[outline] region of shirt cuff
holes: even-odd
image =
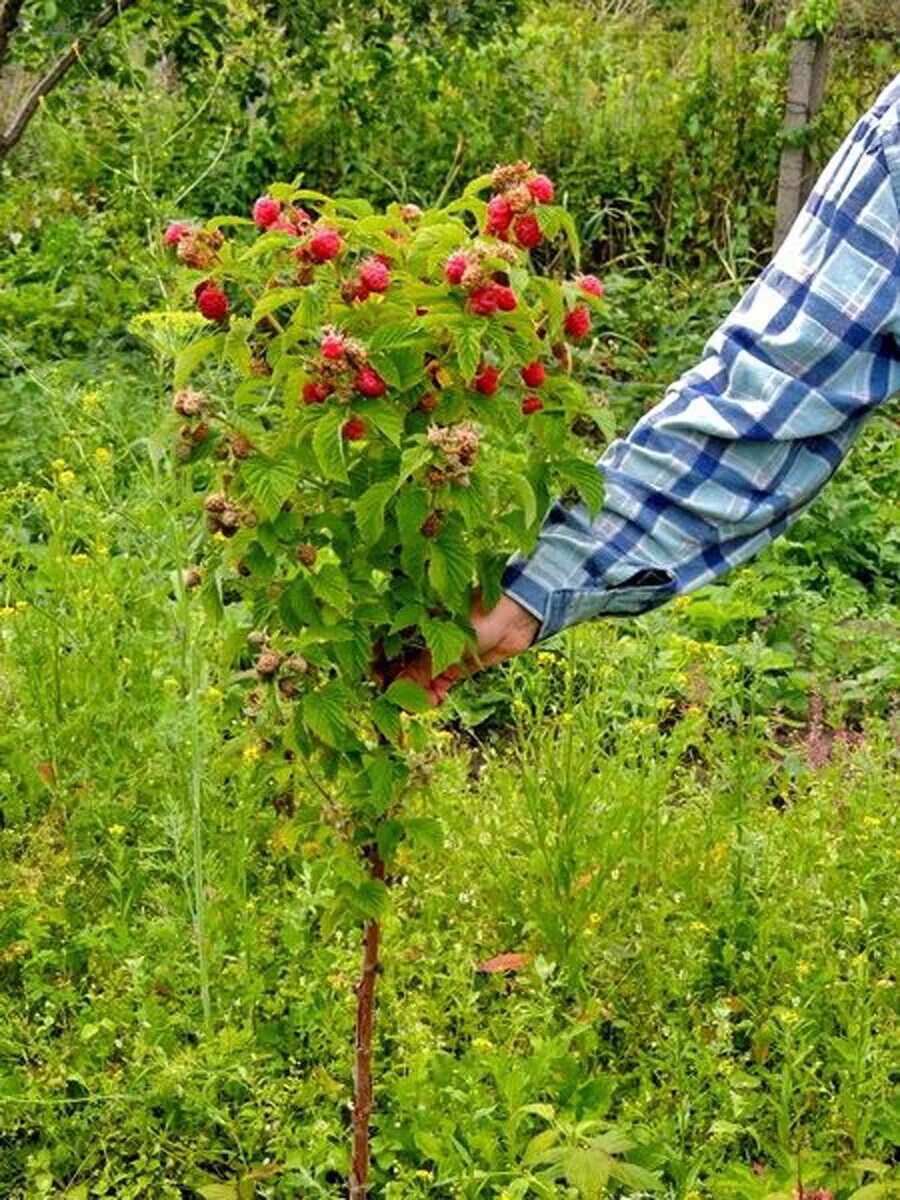
[[[527,560],[517,556],[508,563],[501,582],[504,592],[534,616],[540,623],[534,644],[544,641],[570,626],[605,615],[638,615],[659,606],[675,595],[677,588],[675,577],[668,571],[635,565],[631,577],[621,584],[613,585],[599,581],[594,586],[570,587],[555,587],[548,583]]]

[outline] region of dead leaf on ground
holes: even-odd
[[[476,969],[479,973],[492,974],[518,971],[526,967],[531,961],[531,954],[510,952],[496,956],[477,965]]]

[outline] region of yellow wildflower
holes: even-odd
[[[94,450],[94,457],[97,464],[103,467],[110,465],[112,461],[112,452],[108,447],[100,446]]]

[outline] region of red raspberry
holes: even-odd
[[[386,392],[386,383],[372,367],[366,366],[359,371],[354,380],[354,389],[362,395],[370,397],[380,397]]]
[[[539,388],[544,384],[546,373],[544,366],[540,361],[533,361],[521,369],[520,374],[523,381],[528,387],[535,388]]]
[[[164,245],[168,247],[177,246],[181,239],[188,235],[192,232],[192,227],[189,222],[179,221],[169,223],[164,233],[162,240]]]
[[[342,249],[342,240],[337,230],[327,227],[323,227],[314,232],[308,244],[309,251],[314,260],[318,262],[326,262],[336,257]]]
[[[199,291],[199,295],[195,292],[198,309],[207,320],[214,321],[222,321],[227,317],[229,310],[228,298],[223,290],[215,284],[207,282]]]
[[[513,228],[518,244],[524,248],[529,249],[536,247],[542,240],[542,233],[536,216],[532,213],[526,213],[516,219]]]
[[[300,235],[301,231],[295,224],[285,217],[279,215],[268,227],[268,231],[285,233],[296,237]]]
[[[326,333],[320,343],[320,350],[324,358],[331,360],[337,360],[343,357],[346,345],[344,339],[339,333],[333,332]]]
[[[507,230],[512,220],[513,212],[508,200],[502,195],[497,195],[490,200],[487,207],[487,233],[502,233]]]
[[[367,292],[382,293],[386,291],[391,281],[390,270],[382,258],[372,258],[363,263],[360,268],[359,274],[361,285],[366,288]]]
[[[587,307],[579,305],[567,313],[564,322],[565,332],[574,338],[579,339],[584,338],[591,331],[591,313]]]
[[[445,276],[448,282],[453,285],[458,285],[461,281],[468,267],[468,260],[466,255],[461,252],[457,252],[449,257],[445,264]]]
[[[537,203],[544,204],[548,204],[552,202],[554,198],[554,186],[551,180],[545,175],[539,175],[528,182],[528,187],[533,197]]]
[[[498,309],[508,312],[516,309],[518,301],[515,293],[512,288],[502,285],[495,285],[493,289],[494,297]]]
[[[355,441],[360,440],[365,436],[366,430],[366,426],[363,420],[358,417],[352,417],[343,424],[341,432],[344,439],[350,441]]]
[[[469,295],[469,309],[473,314],[483,316],[490,316],[494,314],[497,308],[497,299],[494,286],[484,286],[474,289]]]
[[[258,228],[263,229],[269,228],[279,217],[281,210],[281,204],[269,195],[262,195],[254,202],[252,213],[254,221]]]
[[[303,386],[302,395],[304,403],[308,405],[322,403],[326,400],[331,393],[331,387],[323,382],[309,381]]]
[[[528,416],[543,409],[544,405],[543,401],[538,395],[529,395],[522,401],[521,410],[524,416]]]
[[[603,283],[594,275],[590,274],[579,277],[578,282],[581,291],[587,294],[601,299],[605,291]]]
[[[473,382],[474,389],[482,395],[493,395],[497,390],[499,385],[501,374],[498,368],[492,365],[485,365],[480,370]]]

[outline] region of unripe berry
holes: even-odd
[[[507,199],[501,195],[493,197],[489,202],[487,208],[487,231],[493,233],[501,233],[507,230],[512,220],[513,212]]]
[[[382,378],[373,368],[366,366],[361,369],[355,377],[353,385],[355,390],[366,397],[380,397],[386,392],[386,383]]]
[[[581,292],[601,299],[604,294],[604,286],[600,280],[594,275],[588,274],[579,277],[578,282]]]
[[[404,221],[413,222],[419,219],[422,215],[422,211],[421,207],[413,203],[409,203],[401,206],[400,212]]]
[[[545,175],[538,175],[528,182],[528,187],[534,200],[541,204],[548,204],[552,202],[554,198],[554,186],[551,180]]]
[[[443,513],[439,510],[433,510],[426,518],[420,528],[421,534],[427,538],[434,538],[440,531],[443,524]]]
[[[308,244],[309,251],[314,260],[318,262],[326,262],[336,257],[342,249],[342,241],[340,235],[335,229],[324,227],[314,232]]]
[[[504,285],[494,285],[493,289],[494,299],[499,310],[508,312],[516,309],[518,301],[515,293],[512,288]]]
[[[368,260],[361,265],[359,273],[361,284],[370,292],[381,293],[387,290],[391,280],[390,272],[387,264],[379,258],[373,258]]]
[[[281,212],[281,206],[279,202],[269,195],[262,195],[255,202],[253,206],[253,219],[258,228],[263,229],[269,228],[278,218]]]
[[[320,345],[320,350],[324,358],[331,360],[338,360],[343,357],[345,350],[345,339],[338,333],[333,331],[325,334],[322,339]]]
[[[301,543],[296,550],[296,559],[303,565],[307,567],[311,567],[315,564],[317,557],[317,548],[311,543]]]
[[[256,661],[255,668],[257,676],[261,679],[270,679],[276,674],[281,664],[282,658],[278,652],[270,649],[264,649],[260,654]]]
[[[177,221],[169,224],[164,233],[162,240],[164,245],[168,247],[177,246],[181,239],[191,233],[192,227],[189,222]]]
[[[469,295],[469,309],[473,314],[481,316],[492,316],[497,310],[497,299],[494,286],[483,286],[474,289]]]
[[[497,390],[499,385],[501,373],[497,367],[493,365],[485,365],[481,369],[473,381],[474,389],[482,395],[493,395]]]
[[[356,441],[364,438],[366,431],[366,426],[363,420],[358,417],[352,417],[343,424],[341,432],[344,439],[348,441]]]
[[[197,307],[203,316],[209,321],[222,321],[227,317],[229,310],[228,298],[223,290],[215,284],[206,283],[196,296]]]
[[[233,434],[229,439],[229,444],[232,455],[238,459],[245,459],[249,457],[252,452],[252,444],[248,438],[242,434]]]
[[[584,338],[591,331],[591,313],[587,307],[580,305],[568,312],[564,320],[564,330],[570,336],[576,339]]]
[[[268,231],[285,233],[295,237],[300,236],[301,230],[291,221],[287,217],[279,216],[268,226]]]
[[[542,363],[538,361],[533,361],[521,369],[521,377],[526,386],[533,388],[539,388],[544,384],[546,373],[545,369]]]
[[[529,395],[523,401],[521,407],[522,414],[527,416],[533,413],[540,411],[545,406],[543,401],[538,395]]]
[[[444,270],[447,281],[453,285],[458,285],[461,281],[469,265],[467,256],[461,252],[457,252],[449,257],[446,262]]]
[[[531,249],[539,245],[542,240],[542,235],[539,223],[534,213],[526,213],[516,219],[513,227],[516,239],[519,245],[527,249]]]
[[[421,396],[418,405],[419,410],[426,413],[430,413],[434,411],[438,405],[439,399],[435,393],[431,392],[427,392]]]

